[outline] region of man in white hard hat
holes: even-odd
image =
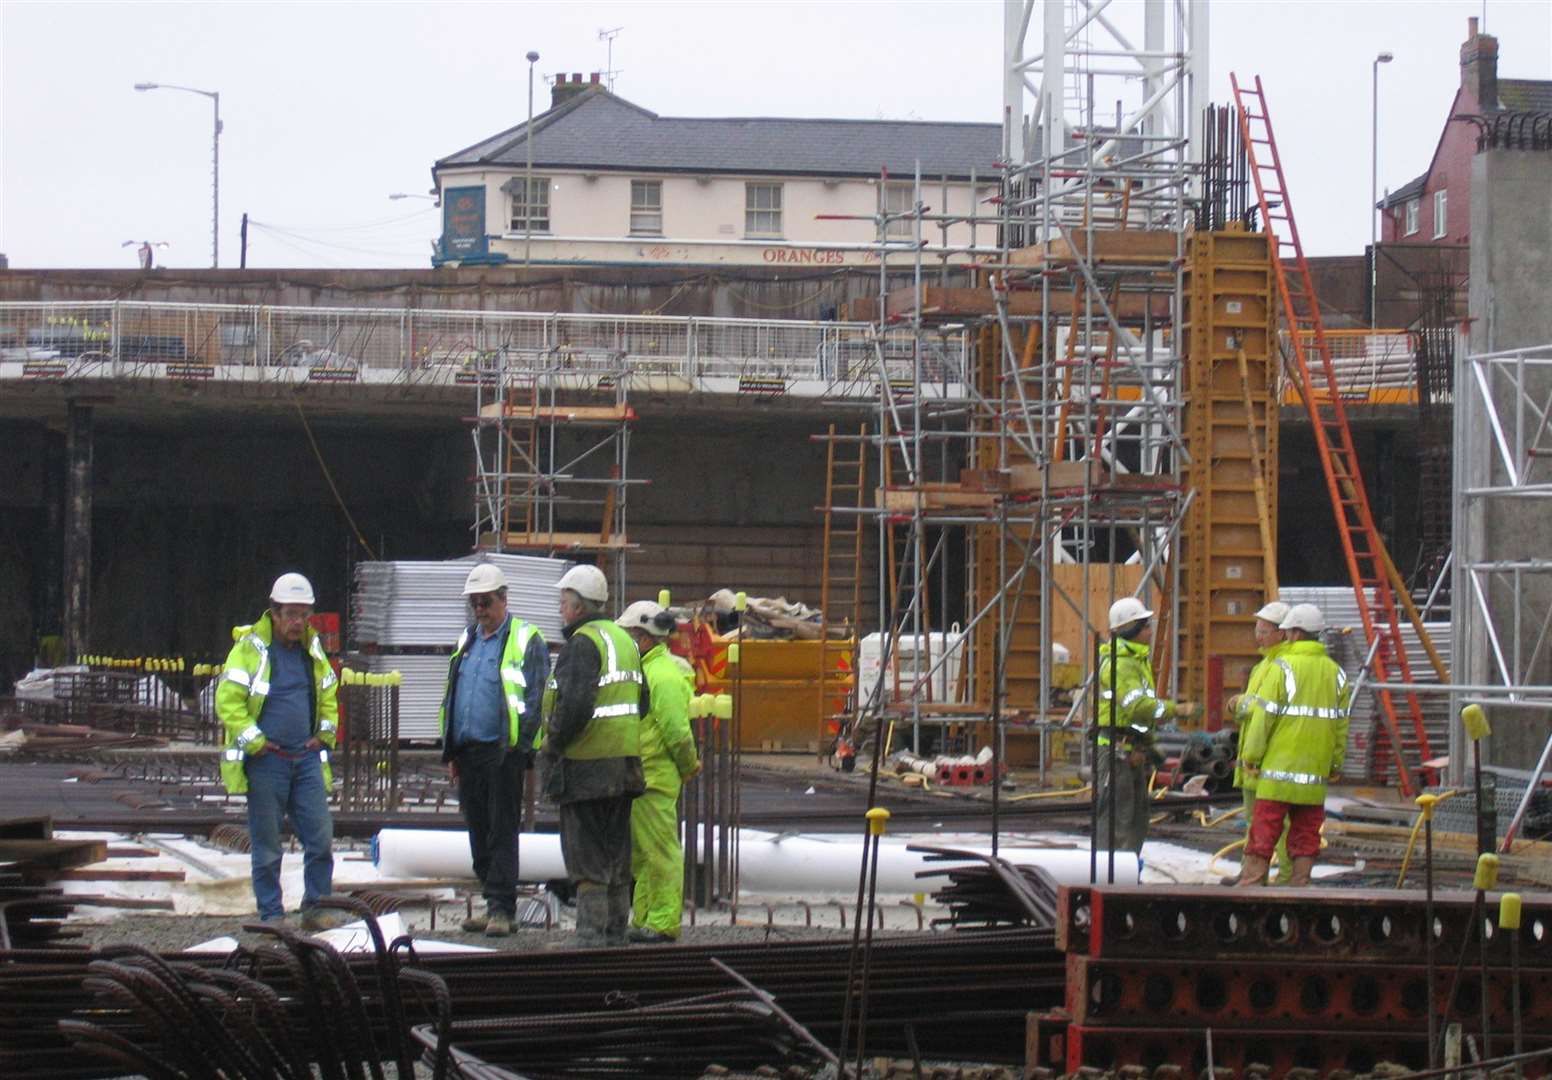
[[[1270,680],[1281,680],[1282,672],[1275,662],[1284,645],[1284,633],[1280,628],[1281,621],[1289,614],[1290,604],[1275,600],[1266,604],[1255,614],[1254,637],[1262,659],[1254,666],[1249,674],[1244,692],[1232,696],[1227,703],[1229,721],[1239,727],[1239,744],[1244,745],[1248,740],[1252,724],[1260,721],[1252,706],[1263,701],[1272,684]],[[1247,845],[1249,841],[1255,799],[1256,781],[1237,761],[1233,784],[1242,790]],[[1276,883],[1287,884],[1292,872],[1285,827],[1276,846],[1278,869]]]
[[[1344,671],[1329,657],[1319,635],[1326,629],[1323,614],[1312,604],[1295,604],[1280,624],[1287,642],[1274,661],[1279,673],[1252,707],[1255,714],[1247,741],[1241,746],[1240,759],[1246,773],[1255,779],[1256,793],[1250,837],[1242,864],[1239,885],[1260,885],[1265,879],[1276,840],[1286,821],[1292,869],[1290,886],[1307,886],[1318,851],[1328,782],[1339,778],[1344,762],[1349,723],[1350,691]]]
[[[467,826],[473,866],[485,901],[485,913],[464,920],[464,931],[500,937],[511,933],[516,903],[518,836],[525,774],[531,763],[549,665],[547,647],[540,629],[508,611],[508,582],[498,565],[479,562],[468,573],[463,590],[474,620],[463,631],[451,656],[439,721],[443,760],[458,787],[460,809]]]
[[[304,892],[301,903],[301,925],[308,931],[328,929],[342,920],[335,913],[316,907],[318,900],[332,893],[332,822],[327,802],[332,779],[328,756],[335,743],[338,721],[336,677],[318,634],[308,623],[316,600],[312,584],[300,573],[284,573],[274,582],[267,611],[253,624],[233,628],[234,642],[215,693],[216,712],[226,732],[220,772],[228,793],[246,793],[251,852],[252,885],[260,918],[266,922],[284,922],[285,914],[280,880],[282,823],[287,816],[304,849]]]
[[[1200,711],[1193,703],[1159,700],[1149,657],[1154,613],[1136,598],[1126,597],[1111,604],[1108,623],[1113,638],[1100,646],[1098,739],[1094,789],[1096,800],[1097,841],[1108,849],[1140,852],[1147,835],[1152,806],[1149,794],[1149,775],[1156,724],[1169,718],[1198,716]]]
[[[559,806],[561,847],[569,879],[576,885],[577,947],[625,945],[631,899],[631,801],[646,790],[640,755],[639,720],[645,690],[640,655],[630,635],[605,616],[608,583],[598,567],[576,565],[557,582],[565,641],[544,694],[540,760],[545,770],[545,795]]]
[[[615,622],[631,636],[641,654],[646,691],[640,729],[640,752],[647,790],[631,804],[632,873],[635,879],[632,926],[628,939],[643,943],[665,943],[679,938],[683,905],[684,856],[680,836],[678,801],[682,785],[701,769],[689,720],[689,706],[694,684],[694,672],[688,662],[668,651],[666,641],[676,626],[673,616],[657,603],[647,600],[632,603]]]

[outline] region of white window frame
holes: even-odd
[[[746,182],[745,238],[782,239],[783,184],[779,182]]]
[[[1447,234],[1447,189],[1440,189],[1434,193],[1434,224],[1433,239],[1443,239]]]
[[[662,181],[650,179],[632,179],[630,183],[629,233],[633,236],[663,236],[663,206]]]
[[[510,197],[510,231],[514,233],[529,231],[536,233],[549,233],[551,220],[550,209],[550,177],[532,176],[531,186],[525,182],[525,176],[517,176],[507,185]],[[527,196],[532,192],[538,193],[541,197],[530,206]],[[519,198],[518,190],[524,191],[524,197]]]
[[[884,186],[884,211],[889,214],[909,213],[914,211],[915,203],[915,183],[887,182]],[[886,238],[912,240],[915,235],[915,223],[910,217],[888,221],[886,228]]]
[[[1420,226],[1420,198],[1411,198],[1403,206],[1404,220],[1404,235],[1411,236],[1418,233]]]

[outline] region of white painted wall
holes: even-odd
[[[874,215],[879,202],[877,179],[822,180],[814,178],[601,173],[535,169],[535,175],[550,179],[550,234],[533,234],[533,260],[572,262],[601,261],[847,264],[876,263],[876,226],[872,220],[821,220],[821,215]],[[523,234],[510,231],[510,198],[500,189],[510,178],[523,176],[523,170],[445,169],[437,176],[441,188],[483,185],[486,190],[487,229],[494,250],[521,257]],[[746,184],[750,181],[783,185],[782,235],[778,238],[745,236]],[[662,185],[663,237],[632,236],[629,231],[631,180],[658,180]],[[947,214],[969,214],[974,208],[968,183],[949,184]],[[922,199],[931,214],[944,213],[942,183],[923,181]],[[955,224],[948,231],[949,247],[965,247],[973,241],[969,224]],[[976,245],[993,249],[995,228],[985,223],[974,228]],[[941,247],[942,231],[937,223],[925,222],[922,230],[929,249]],[[804,249],[789,258],[771,249]],[[995,208],[982,202],[978,213],[990,217]],[[992,183],[982,183],[982,199],[994,192]]]

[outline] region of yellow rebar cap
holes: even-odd
[[[1521,926],[1521,896],[1517,893],[1504,893],[1500,900],[1499,917],[1499,928],[1509,930],[1518,930]]]
[[[885,826],[891,816],[890,811],[882,807],[874,807],[866,812],[865,816],[867,820],[870,834],[874,836],[881,836],[885,831]]]
[[[1480,705],[1473,704],[1465,707],[1462,711],[1461,718],[1465,730],[1469,738],[1477,742],[1491,734],[1491,729],[1485,712]]]
[[[1437,794],[1426,793],[1416,797],[1415,801],[1420,810],[1425,821],[1431,821],[1439,798]]]
[[[1475,871],[1473,885],[1476,890],[1483,891],[1492,889],[1496,883],[1498,876],[1500,859],[1496,854],[1488,853],[1483,853],[1478,858]]]
[[[666,589],[661,589],[658,594],[657,601],[660,607],[667,608],[670,606],[670,601],[671,597],[670,590]]]
[[[727,647],[727,662],[731,664],[736,664],[740,663],[741,650],[739,642],[732,642]]]
[[[738,591],[735,596],[734,607],[736,611],[741,612],[745,611],[747,607],[747,594],[742,591]]]

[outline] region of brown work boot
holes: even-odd
[[[485,932],[490,921],[490,916],[488,912],[484,915],[474,915],[465,919],[461,925],[463,932],[472,934]]]
[[[1247,853],[1243,857],[1239,878],[1235,884],[1239,887],[1256,886],[1264,884],[1269,869],[1270,863],[1268,858]]]
[[[1293,857],[1292,862],[1292,871],[1287,885],[1296,888],[1310,886],[1312,872],[1316,859],[1310,855],[1305,857]]]
[[[483,932],[486,937],[501,937],[510,935],[512,931],[512,918],[504,913],[494,913],[487,916],[486,923]]]

